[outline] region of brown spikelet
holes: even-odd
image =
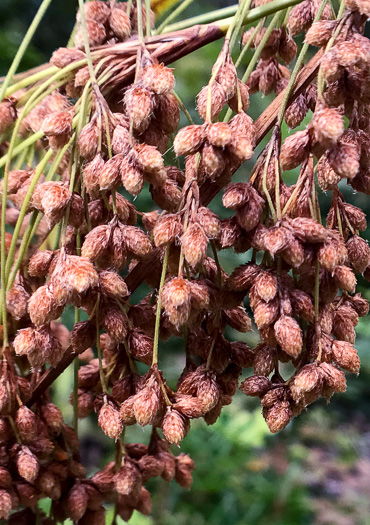
[[[351,343],[344,341],[340,341],[334,340],[332,347],[333,359],[336,364],[348,371],[354,373],[358,374],[360,369],[360,360],[358,354],[356,350]]]
[[[133,124],[134,129],[140,132],[145,131],[149,124],[150,116],[153,110],[154,105],[151,92],[145,87],[137,85],[134,85],[126,91],[124,100],[125,102],[126,109],[129,119]]]
[[[98,423],[102,430],[107,435],[112,439],[117,440],[122,432],[123,426],[121,420],[119,411],[112,402],[106,401],[103,405],[99,411],[98,419]]]
[[[191,304],[191,288],[189,280],[179,278],[175,278],[165,284],[162,290],[161,295],[162,305],[172,324],[178,327],[186,323],[190,314]]]
[[[218,116],[226,102],[226,96],[224,90],[218,82],[214,81],[211,85],[210,91],[211,99],[211,113],[210,115],[211,121],[215,119]],[[203,120],[206,120],[207,114],[207,105],[209,89],[209,85],[204,86],[198,95],[197,100],[197,109],[199,114]]]
[[[39,464],[36,456],[32,453],[28,447],[22,446],[17,455],[17,469],[20,476],[27,481],[31,483],[35,480],[38,474],[39,470]]]
[[[158,95],[163,95],[161,94],[172,92],[174,87],[175,81],[172,69],[166,67],[162,64],[154,64],[146,67],[143,72],[141,80],[145,86],[153,92]]]
[[[196,267],[205,257],[208,243],[208,240],[204,230],[199,223],[195,222],[188,227],[186,231],[183,235],[181,239],[181,243],[185,258],[192,267]]]
[[[127,39],[130,34],[131,30],[131,25],[130,20],[125,10],[120,8],[119,4],[118,6],[112,8],[109,19],[109,25],[113,32],[119,39],[123,41]]]
[[[176,136],[173,144],[175,153],[178,156],[184,155],[188,155],[196,152],[200,147],[204,140],[204,130],[202,126],[192,125],[183,128],[178,132]]]
[[[267,377],[261,376],[251,376],[243,381],[240,386],[240,390],[247,396],[261,396],[265,395],[267,391],[271,388],[271,381]]]
[[[265,419],[271,433],[276,433],[285,428],[292,418],[293,414],[289,404],[287,401],[280,401],[270,408],[265,411],[264,415]]]
[[[163,419],[162,426],[163,434],[166,440],[170,443],[179,446],[180,443],[185,436],[185,423],[184,419],[179,412],[173,409],[168,408],[166,413]]]
[[[281,166],[284,172],[285,171],[293,169],[303,162],[308,156],[309,148],[309,136],[307,131],[299,131],[294,134],[286,138],[283,144],[280,157]]]
[[[159,219],[153,230],[153,240],[156,247],[163,246],[170,242],[174,242],[182,233],[182,226],[180,216],[176,214],[169,214]]]
[[[301,329],[296,321],[291,317],[284,315],[275,323],[274,328],[275,336],[279,344],[285,352],[295,358],[301,352],[302,348],[302,333]]]

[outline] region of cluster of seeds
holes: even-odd
[[[334,393],[346,391],[345,371],[359,374],[360,362],[354,346],[356,324],[369,310],[367,302],[356,290],[356,272],[370,280],[370,248],[359,233],[367,228],[363,210],[347,202],[338,184],[346,183],[369,195],[370,43],[362,34],[369,11],[368,1],[350,1],[335,20],[331,6],[309,0],[297,4],[278,27],[255,27],[243,33],[242,45],[256,49],[256,67],[244,82],[238,78],[228,34],[207,84],[198,95],[197,108],[201,121],[178,129],[182,102],[174,90],[174,72],[166,65],[179,56],[177,39],[185,37],[182,31],[167,38],[143,36],[143,20],[149,32],[155,17],[141,5],[91,0],[77,15],[75,47],[58,49],[51,58],[51,70],[25,88],[15,89],[0,104],[1,151],[6,173],[0,188],[3,199],[3,220],[14,232],[3,229],[1,327],[3,346],[0,376],[0,516],[12,523],[56,523],[69,518],[80,525],[105,523],[104,503],[115,504],[115,515],[127,521],[135,510],[149,515],[152,499],[145,483],[156,476],[190,489],[195,462],[185,454],[173,455],[171,445],[179,446],[188,433],[193,419],[203,418],[208,425],[215,424],[224,406],[230,404],[239,387],[245,395],[260,397],[263,415],[271,432],[277,432],[321,396],[329,400]],[[81,463],[76,422],[95,412],[100,429],[115,442],[116,458],[89,478]],[[232,176],[253,154],[263,135],[248,113],[250,93],[285,95],[272,135],[250,174],[243,182],[232,182]],[[312,73],[296,93],[288,66],[298,53],[294,36],[305,32],[306,43],[323,49],[316,83]],[[76,374],[71,400],[74,410],[74,429],[66,424],[47,389],[73,360]],[[184,364],[176,385],[169,385],[162,370],[160,341],[174,337],[183,340]],[[225,187],[222,202],[230,216],[220,219],[208,206],[205,189]],[[227,275],[217,254],[227,248],[245,256],[246,262]],[[152,426],[148,444],[129,442],[130,425]],[[321,220],[317,182],[321,190],[333,192],[331,206],[325,222]],[[261,339],[254,349],[238,339],[230,341],[230,333],[245,333],[255,328]],[[280,141],[283,116],[290,129],[298,127],[311,109],[313,115],[308,125]],[[150,212],[136,209],[134,197],[145,191],[154,203]],[[37,510],[38,501],[46,496],[53,501],[49,518]],[[68,304],[75,309],[75,322],[70,332],[64,324]],[[295,185],[286,185],[284,172],[300,167]],[[143,282],[146,295],[136,304],[129,297]],[[254,371],[238,385],[244,369]],[[202,46],[202,28],[197,37]]]

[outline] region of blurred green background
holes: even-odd
[[[196,462],[192,491],[186,491],[177,485],[154,480],[149,487],[153,493],[153,513],[151,517],[144,517],[136,513],[129,522],[134,525],[273,525],[370,525],[370,360],[369,355],[370,325],[367,319],[361,319],[357,331],[357,346],[363,364],[358,378],[349,375],[347,393],[335,395],[329,406],[319,400],[278,435],[270,436],[261,414],[259,402],[237,394],[232,405],[225,408],[217,423],[210,428],[202,421],[194,421],[190,435],[181,444],[181,451],[190,454]],[[54,49],[66,43],[73,26],[77,0],[54,0],[23,61],[21,69],[33,67],[47,60]],[[41,0],[0,0],[0,75],[4,75]],[[222,43],[216,42],[182,60],[176,67],[177,90],[195,120],[200,122],[194,110],[195,95],[208,81],[212,67]],[[91,474],[113,455],[112,443],[97,427],[95,415],[80,423],[80,433],[84,464]],[[160,347],[161,365],[170,384],[175,382],[183,365],[183,356],[179,341],[174,339]],[[69,399],[72,382],[68,369],[53,387],[53,396],[68,422],[73,418]],[[230,1],[204,1],[195,3],[185,11],[184,17],[233,4]],[[356,193],[343,183],[342,190],[347,200],[369,213],[370,198]],[[230,251],[220,253],[220,259],[227,272],[248,259],[249,253],[237,256]],[[263,97],[252,95],[249,113],[255,119],[272,100],[272,96]],[[246,335],[229,331],[228,338],[241,338],[254,346],[258,340],[257,331]],[[143,429],[128,429],[128,441],[146,441],[148,437]],[[134,202],[141,211],[150,210],[152,205],[147,192]],[[331,196],[319,190],[323,216],[327,212]],[[252,161],[241,167],[234,180],[246,180]],[[229,213],[220,204],[217,197],[210,207],[223,218]],[[365,281],[360,279],[359,289],[370,300],[370,291]],[[291,172],[287,181],[290,185],[297,178],[297,172]],[[247,66],[250,54],[240,68],[240,77]],[[284,128],[285,135],[292,132]]]

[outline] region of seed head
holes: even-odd
[[[17,469],[20,476],[30,483],[32,483],[36,478],[38,474],[39,470],[39,464],[36,456],[32,453],[28,447],[22,446],[19,451],[17,455]]]
[[[117,154],[105,162],[99,173],[98,179],[98,183],[101,190],[111,190],[116,188],[119,186],[121,178],[121,171],[123,163],[123,158],[122,154]]]
[[[294,358],[298,356],[302,349],[302,331],[300,327],[296,321],[291,317],[284,315],[275,323],[274,328],[275,336],[279,344],[283,350]]]
[[[187,155],[197,152],[204,140],[204,130],[203,126],[194,125],[190,125],[183,128],[178,132],[176,136],[173,145],[176,156]]]
[[[322,146],[327,147],[336,143],[344,131],[344,124],[342,116],[333,108],[322,108],[315,111],[311,124],[313,127],[315,138]]]
[[[183,235],[181,239],[181,243],[184,255],[186,260],[192,267],[196,267],[205,257],[208,244],[208,240],[204,230],[199,223],[196,222],[191,224]]]
[[[168,442],[175,445],[179,446],[180,443],[185,436],[185,421],[183,417],[179,412],[173,409],[168,408],[166,413],[163,419],[162,426],[163,435]]]
[[[171,243],[178,239],[181,234],[183,230],[181,222],[180,216],[176,214],[169,214],[160,218],[154,227],[153,232],[153,237],[154,243],[156,247],[164,246],[169,243]]]
[[[178,328],[186,323],[189,317],[191,308],[191,288],[190,283],[188,280],[180,278],[175,278],[165,284],[161,293],[161,299],[164,310],[172,324]]]
[[[272,385],[270,380],[266,377],[262,376],[251,376],[243,381],[240,386],[240,390],[247,396],[261,396],[265,395]]]
[[[336,364],[348,371],[354,373],[358,374],[360,369],[360,359],[356,350],[351,343],[344,341],[340,341],[334,340],[332,347],[333,359]]]
[[[12,509],[12,500],[10,494],[6,491],[2,489],[0,489],[0,518],[7,520],[8,519]]]
[[[87,160],[93,159],[96,155],[99,137],[99,131],[95,121],[91,121],[83,127],[80,134],[78,138],[78,145],[79,151],[81,156]]]
[[[293,416],[291,408],[287,401],[280,401],[266,411],[264,414],[265,419],[271,433],[276,433],[285,428],[292,418]]]
[[[102,430],[107,435],[112,439],[117,440],[120,436],[122,432],[123,427],[119,411],[112,402],[106,401],[103,405],[99,411],[98,419],[98,423]]]
[[[85,513],[87,509],[88,501],[88,495],[83,484],[77,481],[73,486],[69,492],[65,501],[66,512],[69,517],[74,521],[78,521],[82,518]]]
[[[88,19],[90,20],[86,20],[86,26],[88,37],[88,42],[90,47],[95,47],[101,45],[104,41],[106,37],[106,31],[104,25],[92,19]],[[85,50],[84,36],[82,28],[80,28],[76,31],[74,42],[77,49]]]
[[[161,64],[155,63],[144,68],[141,80],[144,86],[157,95],[161,95],[165,93],[171,93],[174,88],[175,83],[175,79],[173,73],[173,69],[168,68]]]
[[[226,96],[224,90],[218,82],[214,81],[211,86],[210,92],[211,102],[211,112],[210,117],[212,121],[217,118],[219,114],[224,106],[226,102]],[[206,120],[207,112],[208,95],[209,91],[209,85],[204,86],[198,95],[197,100],[197,109],[200,116],[204,121]]]
[[[127,114],[130,120],[133,124],[134,129],[142,133],[148,127],[151,113],[152,113],[154,106],[153,96],[149,90],[142,86],[134,84],[133,86],[126,91],[124,99]]]
[[[307,131],[299,131],[294,134],[286,138],[282,146],[281,152],[280,159],[281,166],[283,171],[287,171],[293,169],[303,162],[308,156],[309,150],[309,136]]]
[[[55,299],[52,291],[50,287],[45,285],[38,288],[31,297],[28,304],[28,309],[31,320],[36,326],[40,326],[60,317],[64,307],[64,305],[60,305]]]
[[[214,146],[221,147],[225,147],[231,143],[232,135],[230,127],[227,123],[219,122],[211,124],[207,127],[206,132],[208,141]]]
[[[125,10],[120,8],[122,6],[118,5],[112,8],[109,19],[109,24],[113,32],[120,40],[124,41],[129,37],[131,30],[131,25],[130,20]]]

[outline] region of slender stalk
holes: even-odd
[[[21,43],[6,76],[1,88],[0,97],[0,101],[3,100],[6,91],[13,77],[16,72],[23,57],[44,15],[52,0],[43,0],[38,10]]]
[[[230,7],[225,8],[201,15],[170,25],[166,27],[166,33],[181,30],[195,25],[216,22],[214,25],[218,26],[220,30],[226,33],[239,6],[235,5]],[[283,10],[291,6],[298,4],[302,0],[274,0],[266,4],[255,8],[249,11],[243,20],[242,26],[258,21],[262,18]],[[230,18],[222,18],[227,15]]]
[[[98,356],[99,364],[99,370],[100,380],[103,392],[103,393],[107,394],[108,392],[107,384],[106,383],[103,369],[102,358],[102,352],[100,344],[100,332],[99,315],[100,295],[98,295],[98,299],[97,299],[95,312],[96,320],[96,344]]]
[[[73,362],[73,427],[77,435],[78,433],[78,380],[79,360],[77,356]],[[80,312],[78,308],[75,308],[75,324],[80,321]]]
[[[277,124],[280,127],[284,118],[285,111],[287,107],[294,85],[297,76],[299,71],[300,70],[309,47],[309,44],[305,43],[302,47],[301,51],[299,55],[293,70],[287,87],[285,93],[284,97],[278,117]],[[327,0],[322,0],[320,7],[315,16],[314,23],[317,22],[320,18],[327,2]]]
[[[142,0],[138,0],[136,1],[137,5],[137,15],[138,31],[138,35],[140,42],[144,42],[143,20],[142,17]]]
[[[151,24],[150,17],[151,13],[150,0],[145,0],[145,4],[146,22],[146,36],[149,37],[151,36]]]
[[[167,245],[165,252],[162,268],[160,283],[157,298],[157,304],[155,326],[153,348],[152,366],[157,365],[158,363],[158,357],[159,335],[160,329],[161,307],[161,293],[164,283],[166,275],[169,255],[170,249],[170,245]]]
[[[55,65],[50,67],[43,70],[28,76],[14,84],[13,84],[6,90],[5,97],[9,96],[15,92],[47,77],[59,71],[59,70]]]
[[[168,15],[155,32],[155,34],[159,34],[163,32],[166,28],[168,24],[178,17],[184,10],[194,2],[194,0],[184,0],[181,4]]]
[[[94,69],[92,63],[91,53],[89,44],[85,13],[84,5],[84,1],[83,0],[79,0],[79,6],[81,18],[83,35],[84,40],[85,52],[86,54],[90,77],[92,82],[96,84],[96,79]]]

